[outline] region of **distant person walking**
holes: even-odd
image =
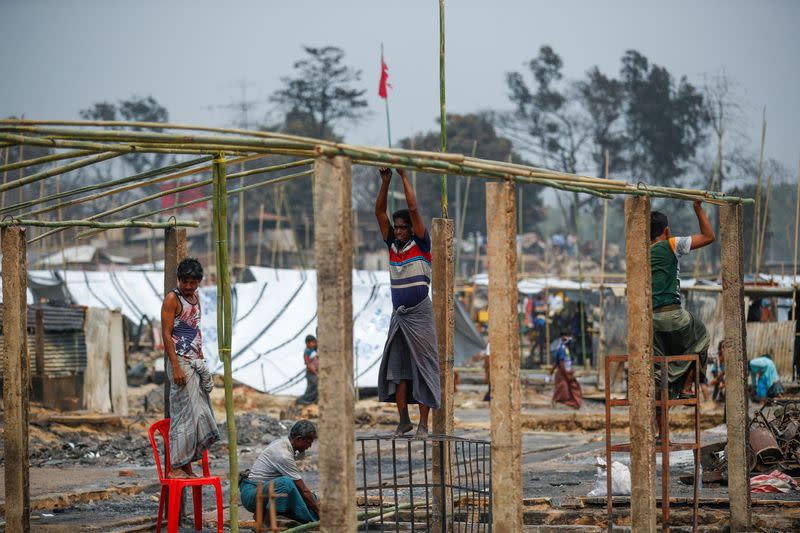
[[[196,290],[203,277],[203,268],[195,258],[187,258],[180,263],[177,270],[178,286],[167,294],[163,302],[161,312],[162,338],[170,364],[166,365],[166,373],[171,385],[169,394],[170,420],[169,442],[171,463],[171,477],[180,478],[193,477],[191,463],[202,459],[203,453],[209,446],[220,439],[209,395],[213,387],[213,379],[203,359],[201,327],[201,307]]]
[[[299,405],[317,404],[318,400],[318,379],[319,365],[316,336],[311,335],[307,335],[305,339],[306,348],[304,350],[303,357],[306,370],[306,378],[307,386],[303,395],[299,397],[295,402]]]
[[[393,311],[379,371],[378,388],[380,401],[396,403],[400,419],[394,434],[400,436],[414,429],[408,411],[408,403],[419,403],[420,421],[414,438],[423,438],[428,434],[428,410],[440,408],[440,373],[438,361],[438,348],[432,304],[428,296],[429,285],[431,281],[431,239],[417,206],[416,196],[404,170],[397,171],[402,181],[408,208],[393,212],[391,222],[386,212],[388,195],[392,173],[391,169],[383,167],[380,171],[381,185],[376,201],[375,213],[382,236],[389,250],[391,289]]]
[[[578,409],[582,406],[583,399],[581,386],[575,377],[575,373],[572,367],[572,362],[570,349],[571,337],[569,333],[565,332],[561,334],[560,341],[554,357],[554,365],[550,373],[555,374],[554,389],[552,400],[554,404],[559,403]]]

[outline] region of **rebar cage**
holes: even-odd
[[[425,439],[376,435],[357,437],[357,493],[359,531],[394,531],[491,532],[491,472],[490,445],[488,441],[441,435],[430,435]]]

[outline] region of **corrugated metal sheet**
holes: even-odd
[[[30,331],[35,327],[35,320],[36,310],[40,308],[43,310],[44,327],[45,331],[72,331],[83,330],[83,326],[85,317],[85,310],[83,307],[71,308],[47,306],[35,306],[29,306],[27,310],[27,324]],[[2,328],[2,322],[4,306],[0,302],[0,331]]]
[[[753,359],[767,353],[771,355],[781,380],[785,383],[792,381],[793,373],[793,346],[795,335],[795,321],[786,321],[782,322],[750,322],[746,323],[747,337],[747,348],[748,360]]]
[[[85,338],[83,331],[75,331],[71,332],[44,332],[44,376],[51,377],[68,376],[84,372],[87,364]],[[30,371],[32,376],[36,375],[35,335],[30,333],[27,340],[30,365]],[[4,361],[5,357],[1,334],[0,337],[0,361]]]
[[[86,351],[85,338],[83,329],[85,312],[84,308],[67,308],[42,306],[44,330],[43,336],[44,344],[44,375],[48,377],[59,377],[83,373],[86,367]],[[28,310],[27,322],[28,326],[28,350],[32,376],[37,374],[35,352],[36,342],[35,333],[36,313],[38,306],[30,306]],[[5,355],[3,351],[2,334],[0,334],[0,361],[4,361]],[[0,303],[0,326],[1,328],[3,307]]]

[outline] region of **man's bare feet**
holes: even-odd
[[[418,425],[417,429],[413,438],[416,440],[422,440],[426,439],[428,435],[428,428],[421,425]]]
[[[413,425],[410,421],[404,422],[401,421],[398,425],[393,434],[394,437],[402,436],[412,430],[413,430]]]

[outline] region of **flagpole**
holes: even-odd
[[[388,89],[385,97],[383,97],[385,104],[385,109],[387,129],[388,147],[391,148],[392,146],[390,119],[388,100]],[[396,208],[395,201],[395,196],[396,182],[390,186],[389,205],[390,213],[394,213]],[[383,43],[381,43],[381,64],[382,70],[384,65],[384,54]]]

